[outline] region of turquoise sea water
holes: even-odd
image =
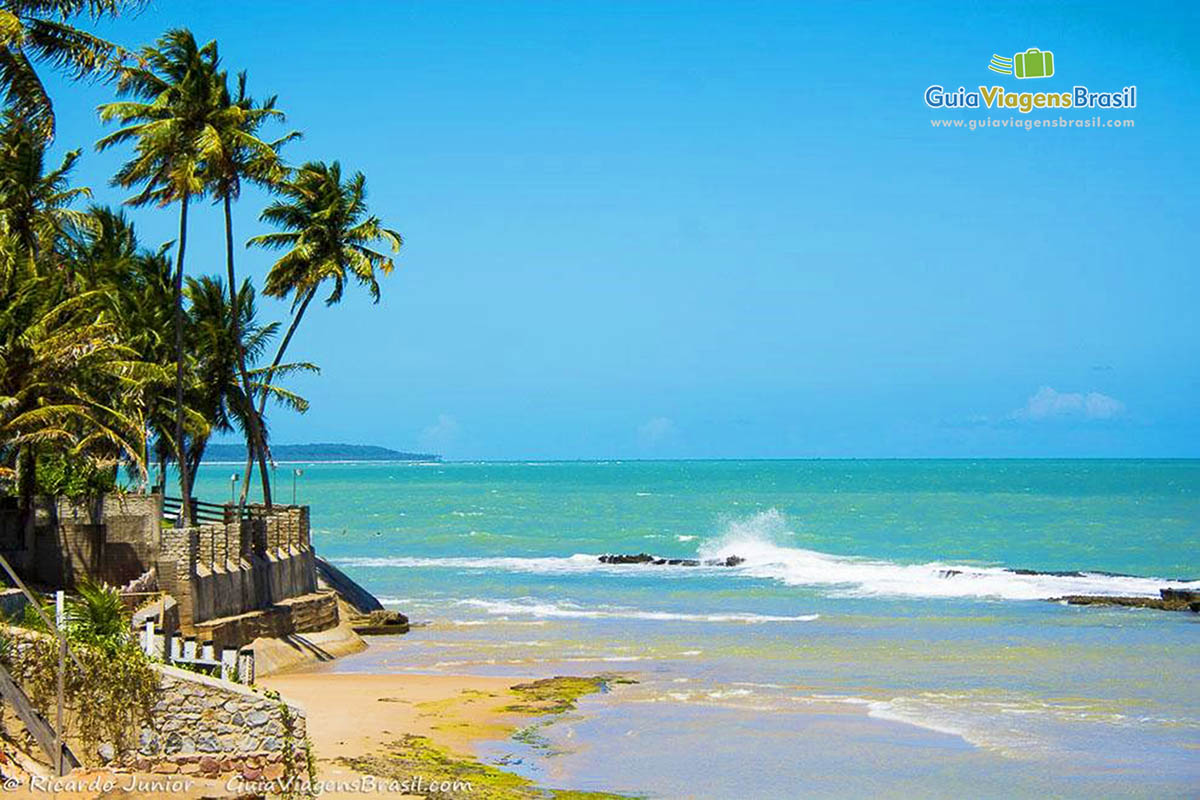
[[[528,744],[497,743],[482,752],[558,786],[635,791],[658,797],[1013,797],[1183,797],[1200,795],[1200,617],[1186,613],[1067,606],[1045,600],[1067,594],[1155,594],[1164,585],[1200,587],[1200,461],[722,461],[280,465],[280,495],[290,501],[292,468],[299,465],[298,500],[311,505],[316,548],[391,605],[429,625],[384,641],[335,668],[524,676],[621,670],[641,682],[582,702],[579,714],[536,731]],[[738,567],[604,566],[596,557],[604,552],[747,559]],[[197,495],[214,501],[228,496],[230,468],[208,464],[200,476]]]

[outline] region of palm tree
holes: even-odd
[[[67,600],[65,607],[66,630],[72,640],[97,647],[111,655],[127,646],[132,638],[131,615],[125,606],[119,591],[110,585],[85,580],[77,586],[76,593]]]
[[[144,433],[142,393],[155,368],[141,361],[129,347],[119,343],[115,326],[102,309],[100,292],[82,292],[63,298],[62,287],[48,278],[21,278],[0,288],[0,479],[16,481],[27,537],[32,536],[36,465],[40,449],[49,444],[70,455],[108,468],[124,460],[143,470]]]
[[[117,46],[67,23],[74,18],[86,14],[94,19],[117,16],[123,9],[141,4],[124,0],[0,0],[0,91],[4,94],[5,102],[16,114],[29,122],[44,139],[53,138],[55,123],[53,105],[32,62],[41,61],[65,69],[75,79],[112,72],[122,52]]]
[[[226,114],[223,118],[225,124],[219,131],[219,142],[206,165],[212,193],[223,205],[225,228],[226,262],[234,340],[241,340],[237,326],[241,323],[234,256],[234,241],[231,205],[240,196],[243,180],[271,188],[285,177],[288,172],[279,157],[279,149],[287,142],[301,137],[295,130],[276,140],[268,142],[259,138],[258,131],[265,122],[272,120],[283,121],[285,115],[275,107],[276,97],[272,95],[259,106],[246,92],[246,72],[238,74],[236,94],[231,94],[225,85],[220,94],[223,106],[237,113]],[[260,469],[264,502],[271,505],[270,481],[267,470],[265,438],[262,421],[251,404],[247,421],[247,453],[249,460],[257,456]],[[252,395],[244,353],[236,360],[245,395]],[[249,486],[249,474],[242,487],[241,502],[245,502]]]
[[[81,152],[77,150],[67,152],[58,168],[47,172],[45,168],[46,142],[28,121],[9,112],[4,115],[0,128],[0,218],[18,251],[29,259],[34,270],[46,273],[48,266],[43,260],[66,235],[69,228],[86,224],[87,214],[69,207],[77,198],[90,196],[90,190],[84,187],[72,188],[68,186],[68,177]]]
[[[175,382],[170,379],[170,368],[175,364],[172,338],[172,265],[168,256],[168,244],[152,251],[141,247],[132,224],[123,212],[100,206],[92,206],[87,213],[87,223],[72,230],[64,248],[67,263],[80,284],[100,293],[118,328],[120,340],[139,354],[142,360],[161,367],[147,385],[145,394],[147,442],[153,440],[160,479],[164,476],[167,462],[174,460]],[[184,404],[185,430],[192,436],[204,435],[208,424],[196,410]],[[148,465],[152,460],[148,451],[144,458]]]
[[[365,178],[360,171],[343,182],[339,161],[331,164],[310,161],[297,170],[294,177],[278,187],[283,199],[270,203],[259,218],[284,230],[254,237],[247,244],[286,251],[273,265],[266,280],[265,295],[292,299],[292,319],[266,375],[266,382],[270,383],[307,308],[322,285],[333,283],[325,305],[334,305],[341,300],[347,280],[352,279],[367,287],[374,302],[378,302],[380,293],[376,270],[388,275],[394,268],[393,258],[370,247],[381,240],[397,253],[402,245],[401,234],[383,226],[378,217],[367,213]],[[258,414],[264,413],[268,395],[260,392]]]
[[[210,422],[209,432],[229,432],[236,426],[247,432],[255,417],[253,404],[254,392],[264,392],[301,413],[307,412],[308,404],[303,398],[276,385],[263,382],[264,369],[249,369],[246,384],[240,382],[239,359],[254,364],[266,350],[279,328],[277,321],[261,326],[256,319],[255,293],[249,281],[245,281],[237,293],[236,309],[241,318],[236,324],[233,319],[234,303],[228,300],[221,280],[205,276],[198,279],[188,279],[190,349],[195,355],[196,380],[192,384],[196,396],[188,404]],[[193,437],[188,453],[191,481],[195,479],[208,439],[207,435]],[[318,371],[314,365],[302,363],[281,365],[274,372],[275,379],[297,370]]]
[[[222,108],[219,95],[220,87],[219,58],[215,41],[199,47],[190,31],[174,28],[157,41],[157,46],[141,49],[142,66],[123,68],[118,81],[118,94],[136,99],[108,103],[99,110],[103,121],[115,120],[124,127],[96,142],[100,151],[124,142],[135,142],[135,155],[116,175],[113,182],[124,187],[143,186],[143,190],[128,201],[132,206],[156,202],[162,207],[178,200],[180,211],[174,282],[174,315],[176,370],[176,409],[175,442],[180,473],[181,501],[180,525],[187,525],[191,518],[184,421],[184,348],[183,283],[189,201],[205,192],[202,174],[204,160],[214,152],[229,108]]]

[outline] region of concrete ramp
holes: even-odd
[[[316,555],[315,559],[319,582],[322,586],[333,590],[352,608],[360,614],[365,615],[385,609],[376,597],[340,570],[321,557]]]

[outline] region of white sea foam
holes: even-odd
[[[438,568],[492,570],[549,574],[598,571],[616,571],[616,569],[600,569],[611,566],[599,563],[597,555],[576,554],[569,557],[450,557],[436,558],[408,557],[351,557],[334,559],[335,563],[352,567],[381,568]]]
[[[725,535],[700,547],[701,558],[722,558],[735,554],[746,560],[741,572],[752,576],[777,580],[790,585],[835,587],[846,594],[927,597],[988,597],[1022,600],[1045,599],[1073,594],[1157,596],[1163,586],[1194,587],[1200,582],[1169,582],[1161,579],[1088,573],[1077,575],[1023,574],[999,567],[981,567],[938,562],[908,565],[856,557],[838,556],[777,543],[789,535],[786,519],[778,511],[770,510],[730,524]]]
[[[656,621],[708,622],[733,622],[750,624],[784,622],[809,622],[820,618],[817,614],[790,616],[777,616],[746,613],[723,613],[703,614],[654,611],[616,606],[587,607],[568,602],[552,603],[529,598],[514,600],[494,600],[471,598],[458,601],[458,605],[477,608],[494,615],[527,615],[539,618],[592,619],[626,619]]]
[[[620,576],[652,574],[666,578],[711,577],[715,575],[742,576],[777,581],[788,585],[821,588],[842,596],[887,596],[945,598],[990,598],[1014,600],[1039,600],[1071,595],[1155,596],[1165,587],[1200,589],[1200,581],[1172,581],[1151,577],[1120,576],[1086,572],[1075,575],[1027,574],[996,566],[978,566],[941,562],[906,564],[864,557],[836,555],[792,546],[794,537],[783,514],[773,509],[728,524],[722,536],[699,544],[698,554],[701,559],[723,559],[735,555],[745,560],[739,567],[602,564],[596,554],[577,554],[567,557],[365,557],[337,559],[338,564],[355,567],[434,568],[501,571],[555,575],[588,573]]]

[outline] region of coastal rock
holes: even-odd
[[[657,560],[654,556],[644,553],[640,553],[635,555],[625,554],[604,554],[599,557],[600,562],[610,564],[631,564],[652,563]]]
[[[1071,605],[1094,605],[1145,608],[1168,611],[1185,611],[1200,612],[1200,599],[1192,600],[1198,593],[1187,591],[1165,589],[1160,591],[1161,597],[1089,595],[1070,595],[1052,599],[1052,602],[1064,602]]]
[[[1017,575],[1028,576],[1040,576],[1061,577],[1074,578],[1085,577],[1084,573],[1077,571],[1043,571],[1020,568],[1014,568],[1007,571]]]
[[[600,564],[652,564],[656,566],[737,566],[745,563],[745,559],[737,555],[719,559],[670,559],[660,558],[648,553],[606,553],[600,557]]]
[[[350,623],[354,631],[360,635],[382,635],[407,633],[411,627],[407,616],[397,611],[377,610],[365,615],[353,618]]]

